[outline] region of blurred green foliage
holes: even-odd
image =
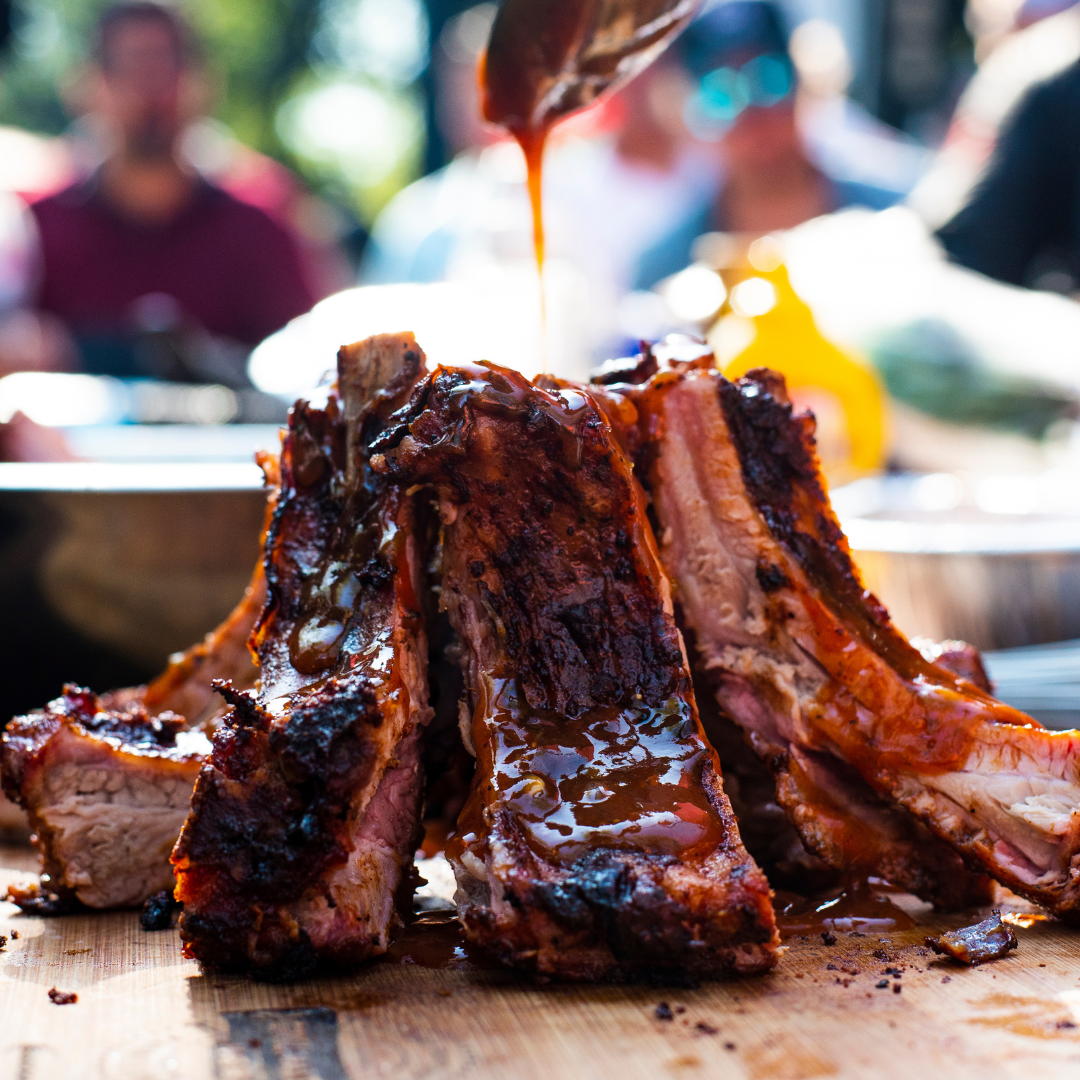
[[[288,158],[290,153],[282,144],[273,124],[277,108],[307,71],[310,42],[318,24],[319,0],[190,0],[191,19],[207,44],[212,66],[223,74],[225,86],[216,115],[245,143],[274,156]]]
[[[287,161],[290,156],[273,127],[277,108],[307,69],[310,43],[318,22],[320,0],[189,0],[182,8],[205,44],[212,71],[221,78],[222,90],[215,113],[243,142]],[[62,101],[64,80],[84,60],[95,18],[107,4],[101,0],[24,0],[15,10],[16,33],[0,69],[0,121],[44,133],[60,133],[69,121]]]
[[[242,142],[285,163],[305,177],[317,191],[349,207],[369,223],[387,199],[418,174],[423,146],[422,107],[415,85],[386,78],[344,61],[319,39],[328,11],[341,19],[342,3],[347,17],[365,5],[392,5],[403,0],[186,0],[177,6],[190,21],[205,46],[209,69],[219,86],[214,113]],[[108,0],[21,0],[14,9],[15,34],[0,64],[0,122],[47,134],[60,134],[71,121],[64,104],[65,86],[85,59],[93,24]],[[397,111],[405,116],[403,149],[377,177],[339,160],[358,153],[356,134],[373,125],[363,116],[345,117],[340,129],[354,133],[346,152],[333,145],[317,148],[315,153],[282,134],[281,107],[343,81],[369,87],[384,103],[383,113]]]
[[[1080,416],[1080,403],[1069,389],[993,369],[953,327],[939,319],[926,318],[882,333],[869,343],[869,352],[892,397],[943,421],[1018,433],[1033,439],[1042,439],[1055,422]]]

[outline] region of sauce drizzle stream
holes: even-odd
[[[693,15],[699,0],[503,0],[478,70],[484,119],[505,128],[518,142],[525,156],[533,221],[534,248],[540,281],[543,371],[547,372],[547,324],[543,269],[545,250],[542,208],[542,162],[547,135],[557,122],[639,73],[666,47]]]

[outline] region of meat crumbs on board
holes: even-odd
[[[951,931],[937,937],[926,937],[926,944],[938,954],[948,956],[968,966],[977,966],[988,961],[1002,958],[1019,946],[1013,929],[1002,920],[1000,911],[995,909],[990,917],[976,924]]]

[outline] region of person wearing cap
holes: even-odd
[[[695,85],[686,105],[685,121],[695,136],[716,145],[721,178],[708,199],[688,208],[676,227],[642,256],[637,265],[637,288],[648,288],[690,264],[693,241],[702,234],[715,231],[759,235],[790,228],[819,215],[855,205],[884,210],[898,201],[903,193],[830,176],[811,159],[798,127],[796,112],[796,74],[788,52],[787,37],[779,9],[767,0],[728,0],[704,11],[677,43]]]
[[[144,0],[133,0],[106,8],[96,27],[89,84],[95,123],[101,127],[109,153],[91,176],[31,205],[40,241],[40,273],[33,302],[37,310],[65,325],[73,346],[67,365],[95,374],[244,385],[246,355],[254,345],[314,304],[295,239],[266,213],[210,183],[191,167],[180,152],[180,137],[201,106],[199,51],[190,31],[172,9]]]

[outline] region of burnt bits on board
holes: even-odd
[[[945,933],[937,937],[926,937],[925,942],[936,954],[948,956],[968,966],[977,966],[988,961],[1002,958],[1018,947],[1018,941],[1011,927],[1002,921],[1000,911],[995,909],[990,917],[976,924]]]

